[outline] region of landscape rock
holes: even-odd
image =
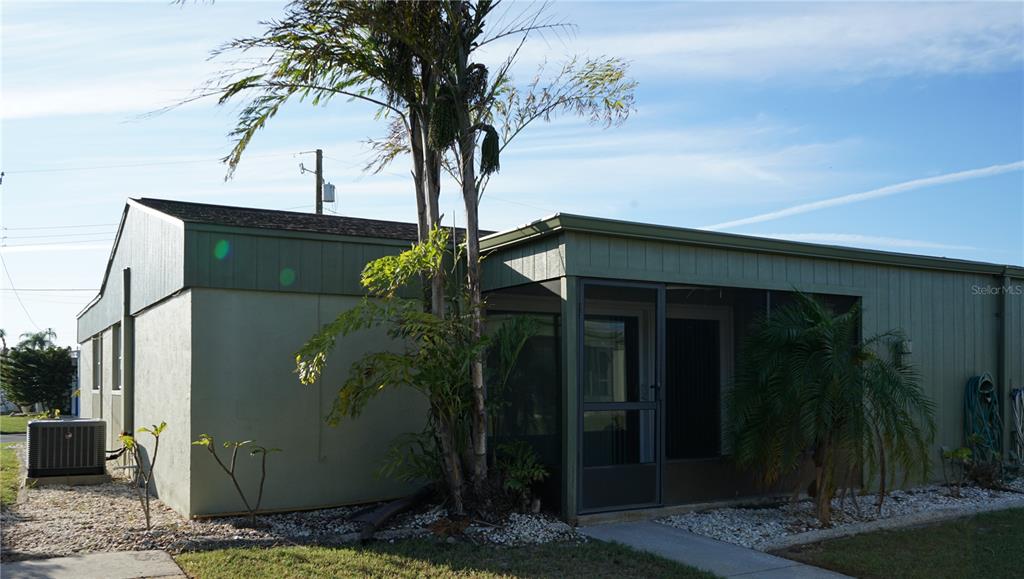
[[[121,479],[106,484],[87,486],[49,486],[26,489],[24,501],[1,515],[3,561],[99,552],[161,549],[173,553],[214,548],[300,544],[337,545],[357,542],[359,538],[357,525],[348,520],[362,507],[345,507],[299,512],[258,515],[256,526],[250,525],[247,517],[222,517],[190,520],[183,518],[156,498],[151,500],[153,529],[147,530],[137,494],[130,484]],[[471,524],[465,531],[465,536],[475,541],[509,545],[533,544],[575,538],[574,529],[549,516],[512,514],[506,525],[494,527]],[[434,536],[431,528],[447,517],[447,511],[441,505],[431,505],[419,511],[402,515],[375,535],[379,541]]]
[[[1024,506],[1024,477],[1006,483],[1007,490],[993,490],[970,486],[962,487],[959,498],[954,497],[948,487],[935,485],[891,492],[886,498],[880,514],[876,505],[876,495],[871,494],[857,497],[857,505],[848,497],[845,501],[833,500],[832,526],[824,530],[815,516],[813,502],[809,500],[746,508],[721,508],[670,516],[657,522],[723,541],[761,550],[771,550],[794,544],[894,526],[901,520],[914,523],[928,522],[930,513],[943,516],[959,514],[964,515],[1003,507]]]

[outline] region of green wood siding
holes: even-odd
[[[78,343],[82,342],[122,319],[122,270],[129,266],[132,272],[131,311],[135,313],[159,301],[183,287],[184,228],[182,222],[131,206],[124,216],[124,225],[120,232],[99,299],[80,314],[78,321]]]
[[[328,236],[304,238],[287,235],[277,235],[272,231],[197,227],[186,227],[185,285],[189,287],[317,293],[340,295],[363,295],[359,277],[366,262],[386,255],[397,254],[409,245],[370,239],[355,239],[333,240]]]
[[[558,278],[566,274],[565,248],[563,235],[550,235],[534,241],[510,247],[506,250],[489,255],[483,260],[482,271],[482,286],[485,291],[493,289]]]

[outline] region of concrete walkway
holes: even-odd
[[[754,579],[792,578],[797,579],[842,579],[844,575],[698,535],[679,529],[648,521],[639,521],[598,525],[579,528],[580,532],[597,540],[616,542],[725,577],[739,577]]]
[[[151,550],[152,551],[114,552],[3,563],[1,573],[4,579],[127,579],[150,578],[185,579],[185,575],[169,555],[165,551]]]

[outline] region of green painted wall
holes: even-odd
[[[134,412],[135,428],[146,427],[166,421],[168,426],[161,438],[161,445],[155,469],[154,483],[157,497],[181,514],[191,514],[191,486],[192,436],[191,389],[194,354],[191,345],[193,339],[192,320],[193,295],[188,290],[146,310],[135,318],[135,381]],[[135,434],[143,447],[152,448],[153,439],[147,434]]]
[[[80,401],[80,415],[86,417],[101,417],[107,419],[106,442],[107,448],[120,448],[118,437],[123,428],[122,391],[113,389],[113,381],[116,357],[113,348],[114,341],[112,328],[108,328],[100,333],[102,337],[103,375],[99,385],[95,380],[93,364],[94,360],[91,340],[81,346],[82,365],[80,389],[82,394]]]
[[[408,242],[305,233],[187,224],[129,201],[98,299],[79,315],[78,334],[83,354],[81,414],[108,420],[108,448],[118,448],[117,436],[125,424],[122,395],[111,391],[114,363],[112,325],[122,321],[122,269],[131,268],[131,312],[135,320],[134,420],[136,428],[167,421],[156,470],[156,492],[169,506],[186,515],[239,511],[241,507],[228,480],[210,459],[189,444],[201,433],[240,439],[253,438],[286,451],[271,457],[264,509],[291,509],[369,501],[399,496],[411,490],[408,486],[374,476],[389,441],[400,433],[421,431],[426,417],[426,402],[410,392],[386,392],[359,417],[331,429],[322,421],[351,362],[363,352],[385,348],[392,343],[381,331],[342,342],[332,358],[324,385],[310,388],[300,386],[293,372],[295,350],[326,322],[361,299],[360,274],[367,261],[406,249]],[[94,392],[91,337],[103,335],[103,388]],[[253,462],[243,459],[243,478],[252,475]]]
[[[333,428],[323,421],[352,362],[364,353],[395,347],[383,331],[368,331],[339,342],[321,384],[310,387],[300,385],[294,372],[294,354],[315,331],[358,302],[359,298],[276,292],[193,289],[192,294],[192,330],[191,431],[193,439],[205,432],[219,439],[255,439],[262,444],[284,450],[270,457],[264,504],[265,509],[295,509],[371,501],[402,496],[415,488],[375,475],[390,441],[401,433],[422,431],[428,409],[425,398],[409,390],[387,391],[373,401],[359,418],[346,420]],[[196,448],[191,455],[191,515],[238,511],[242,508],[230,482],[205,452]],[[257,462],[241,456],[242,479],[255,484]]]

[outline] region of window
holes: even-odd
[[[117,391],[121,391],[122,379],[122,347],[121,324],[119,323],[112,327],[112,365],[112,390]]]
[[[102,389],[103,371],[103,354],[102,333],[92,339],[92,364],[93,368],[92,379],[92,389],[98,391]]]
[[[642,399],[639,386],[640,381],[637,360],[639,349],[639,320],[635,317],[608,317],[588,316],[585,322],[585,332],[584,345],[585,350],[584,387],[584,402],[634,402]]]

